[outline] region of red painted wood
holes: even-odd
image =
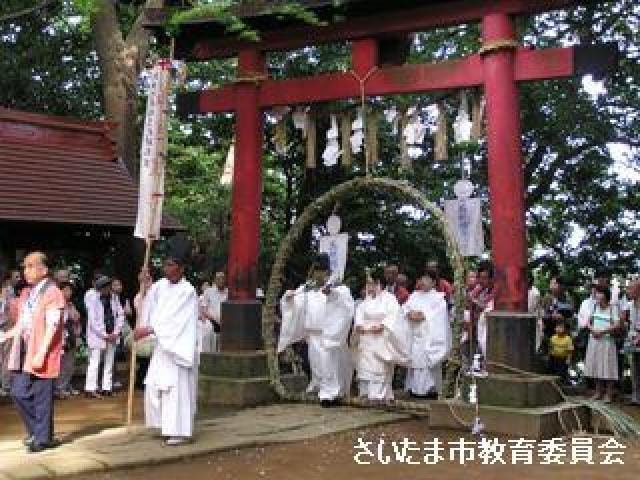
[[[435,64],[411,65],[383,68],[374,73],[366,84],[366,93],[370,96],[380,96],[479,86],[483,84],[483,69],[480,55],[473,55],[467,58]],[[360,94],[358,81],[349,73],[330,73],[310,77],[280,80],[268,80],[262,83],[259,95],[260,108],[267,108],[279,105],[290,105],[329,101],[352,98],[357,98]],[[515,57],[515,78],[518,82],[570,76],[574,74],[573,57],[574,48],[554,48],[536,51],[520,49]],[[217,112],[229,112],[235,110],[236,101],[241,95],[235,86],[227,86],[222,88],[202,91],[199,99],[200,113]],[[367,72],[366,66],[362,71]]]
[[[373,38],[366,38],[354,41],[351,48],[352,62],[351,69],[361,77],[366,76],[372,69],[377,67],[379,59],[378,42]]]
[[[262,33],[259,48],[264,51],[286,51],[306,46],[392,34],[417,32],[435,28],[479,21],[487,14],[494,12],[516,15],[531,14],[569,7],[582,2],[574,0],[499,0],[490,2],[483,0],[463,0],[437,3],[411,8],[403,8],[381,14],[375,12],[368,16],[356,18],[322,27],[318,27],[306,25],[281,29]],[[251,43],[228,36],[219,36],[215,38],[198,38],[194,41],[188,38],[188,27],[185,27],[185,34],[177,39],[176,52],[186,52],[185,57],[195,60],[205,60],[235,56],[241,48],[247,48]],[[181,45],[193,42],[193,46]]]
[[[527,292],[526,271],[527,265],[524,176],[523,171],[520,117],[518,87],[515,76],[516,56],[513,49],[505,49],[488,53],[483,60],[483,66],[487,112],[488,164],[491,229],[491,248],[496,290],[495,309],[502,311],[527,311]],[[514,21],[505,14],[489,14],[482,21],[483,40],[485,44],[499,40],[515,40]]]
[[[576,75],[574,61],[575,48],[569,47],[567,48],[550,48],[542,50],[538,50],[520,49],[515,58],[515,77],[517,81],[532,81],[566,77]]]
[[[263,130],[262,117],[259,104],[259,88],[256,82],[247,81],[236,85],[236,123],[235,128],[236,140],[232,198],[232,221],[228,267],[230,294],[230,300],[255,300],[260,239],[260,215],[262,188],[262,167],[261,163]],[[266,67],[264,56],[256,48],[240,51],[238,62],[238,74],[240,78],[264,74]]]

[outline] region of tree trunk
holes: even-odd
[[[139,137],[137,106],[137,80],[148,53],[150,34],[143,26],[144,8],[163,7],[163,0],[147,0],[127,37],[123,37],[114,2],[110,0],[95,0],[98,8],[92,19],[93,32],[102,75],[102,86],[105,112],[107,120],[115,123],[115,138],[118,156],[132,175],[137,176]]]

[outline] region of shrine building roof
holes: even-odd
[[[124,227],[131,230],[135,226],[138,202],[137,185],[124,166],[118,159],[112,134],[113,125],[106,122],[79,120],[0,108],[0,221],[77,225],[97,227]],[[162,226],[166,230],[180,230],[184,229],[173,219],[165,215]]]

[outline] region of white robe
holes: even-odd
[[[206,304],[203,295],[199,299],[200,312],[197,327],[197,349],[199,353],[210,353],[216,351],[212,342],[214,333],[212,322],[204,315],[204,311],[206,308]]]
[[[395,296],[387,291],[382,291],[376,297],[368,296],[357,306],[351,342],[359,387],[360,396],[373,400],[384,400],[393,399],[392,381],[395,365],[406,365],[409,360],[410,343],[408,325]],[[368,328],[381,325],[385,328],[382,334],[358,333],[355,327],[361,326]]]
[[[420,291],[413,292],[402,308],[407,315],[410,311],[421,311],[426,319],[420,322],[407,321],[409,325],[411,338],[410,361],[405,385],[405,389],[417,395],[425,395],[433,391],[440,392],[442,385],[442,371],[441,364],[446,358],[449,352],[450,325],[448,319],[446,301],[443,294],[434,290],[428,292]]]
[[[354,301],[348,288],[344,286],[337,286],[327,295],[318,290],[307,290],[303,287],[299,288],[292,299],[283,298],[281,302],[282,324],[278,347],[278,352],[282,352],[290,345],[302,340],[307,342],[309,359],[311,370],[311,380],[306,391],[311,392],[317,390],[320,400],[331,400],[348,395],[353,374],[353,368],[347,344],[347,338],[353,317]]]
[[[477,328],[477,340],[480,352],[486,359],[487,351],[488,325],[488,314],[494,310],[494,301],[492,300],[487,303],[487,307],[483,310],[478,319]]]
[[[152,327],[158,343],[152,355],[145,383],[145,408],[146,426],[153,428],[161,428],[163,436],[192,437],[196,405],[198,364],[197,343],[198,299],[196,292],[192,285],[184,279],[173,285],[166,279],[162,279],[152,286],[144,301],[143,310],[143,323]]]
[[[221,326],[221,305],[228,300],[228,288],[221,290],[215,285],[205,290],[202,297],[203,306],[208,314],[217,324]],[[203,333],[203,345],[202,352],[216,352],[220,350],[219,334],[215,332],[212,324],[209,320],[204,326]]]

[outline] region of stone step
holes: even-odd
[[[479,415],[484,427],[484,433],[539,440],[565,436],[579,430],[576,414],[580,420],[580,425],[584,430],[590,427],[590,414],[588,408],[565,403],[556,405],[532,408],[513,408],[497,406],[479,405]],[[429,417],[429,427],[433,429],[450,429],[470,432],[470,425],[474,420],[476,412],[475,406],[455,400],[439,400],[431,403],[431,411]]]
[[[201,354],[199,370],[200,374],[215,377],[238,378],[243,378],[247,379],[251,378],[268,376],[268,372],[267,355],[265,351],[250,351],[246,352],[225,352]]]
[[[199,377],[198,390],[198,404],[205,406],[212,405],[246,407],[267,404],[278,400],[278,396],[272,387],[268,377],[263,376],[244,378],[234,378],[205,375],[201,373]],[[285,374],[280,377],[285,386],[292,391],[302,391],[306,386],[308,381],[305,375]]]

